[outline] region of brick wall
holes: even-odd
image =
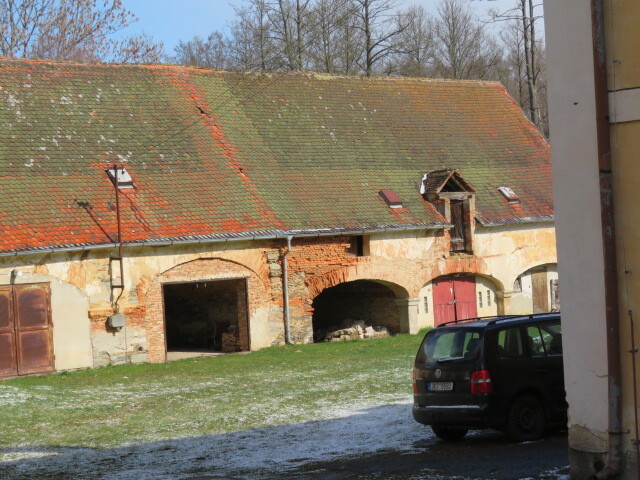
[[[286,241],[280,240],[265,243],[258,250],[264,268],[251,268],[228,258],[199,258],[185,262],[156,275],[144,275],[132,289],[136,294],[129,297],[141,303],[136,306],[123,305],[127,317],[126,342],[121,340],[114,354],[103,351],[112,344],[104,341],[109,335],[115,338],[123,334],[106,329],[106,319],[113,311],[95,306],[90,314],[94,344],[103,346],[94,350],[97,364],[137,361],[162,362],[166,357],[163,297],[162,285],[166,283],[196,282],[237,278],[247,279],[246,303],[244,292],[238,291],[238,305],[242,315],[245,308],[248,322],[239,321],[239,335],[243,349],[249,349],[251,331],[260,336],[260,345],[284,344],[284,309],[282,273],[282,255],[286,249]],[[428,280],[441,275],[458,272],[483,272],[485,268],[482,260],[471,256],[449,257],[449,235],[439,231],[434,238],[428,254],[421,259],[389,258],[356,255],[351,237],[343,236],[294,239],[288,256],[290,323],[293,341],[301,343],[313,341],[313,300],[320,293],[330,287],[355,280],[364,279],[381,282],[391,289],[395,298],[417,298],[418,292]],[[392,302],[385,302],[384,308],[389,328],[398,331],[398,315]],[[212,256],[215,252],[201,252],[202,256]],[[264,318],[256,319],[256,313],[260,310]],[[243,258],[239,249],[237,258]]]
[[[268,279],[259,277],[256,273],[237,263],[227,260],[209,258],[196,260],[177,266],[159,276],[148,285],[143,295],[146,299],[146,313],[145,322],[146,326],[152,333],[149,339],[149,361],[154,362],[164,361],[165,355],[164,319],[162,289],[163,283],[184,282],[196,282],[220,279],[243,278],[247,280],[247,303],[239,299],[239,314],[243,313],[246,304],[248,303],[248,322],[239,322],[238,333],[243,347],[248,348],[249,344],[249,330],[253,314],[259,307],[272,304],[265,285],[270,283]],[[243,296],[243,292],[239,292],[239,296]]]

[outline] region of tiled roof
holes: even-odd
[[[107,244],[117,240],[114,189],[103,169],[123,161],[137,188],[121,191],[123,239],[128,242],[199,236],[220,236],[276,230],[363,229],[380,226],[443,225],[445,219],[418,193],[423,173],[446,168],[455,169],[477,191],[478,218],[486,223],[513,222],[519,219],[552,215],[549,146],[498,83],[395,78],[367,78],[301,74],[226,73],[171,66],[85,65],[9,59],[0,59],[0,252],[63,246]],[[378,192],[393,189],[403,200],[403,209],[390,209]],[[496,188],[505,185],[515,190],[522,203],[510,206]]]

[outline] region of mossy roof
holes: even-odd
[[[506,223],[553,215],[549,145],[499,83],[489,82],[347,77],[300,73],[233,73],[160,65],[91,65],[22,60],[0,59],[0,251],[21,251],[52,247],[108,244],[116,240],[115,191],[104,170],[113,163],[123,163],[137,187],[120,193],[124,241],[131,242],[255,233],[413,226],[438,226],[448,223],[418,192],[424,172],[454,168],[476,191],[477,218],[486,223]],[[378,193],[385,189],[395,190],[403,200],[403,209],[390,209]],[[518,195],[522,203],[510,206],[496,188],[509,185]]]

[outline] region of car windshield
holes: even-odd
[[[416,365],[429,366],[452,362],[472,360],[477,358],[480,350],[481,332],[477,330],[467,329],[434,329],[427,333],[421,345],[416,358]]]

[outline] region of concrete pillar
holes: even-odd
[[[419,332],[418,319],[418,311],[420,299],[396,299],[396,303],[399,307],[400,319],[400,333],[406,333],[415,334]]]

